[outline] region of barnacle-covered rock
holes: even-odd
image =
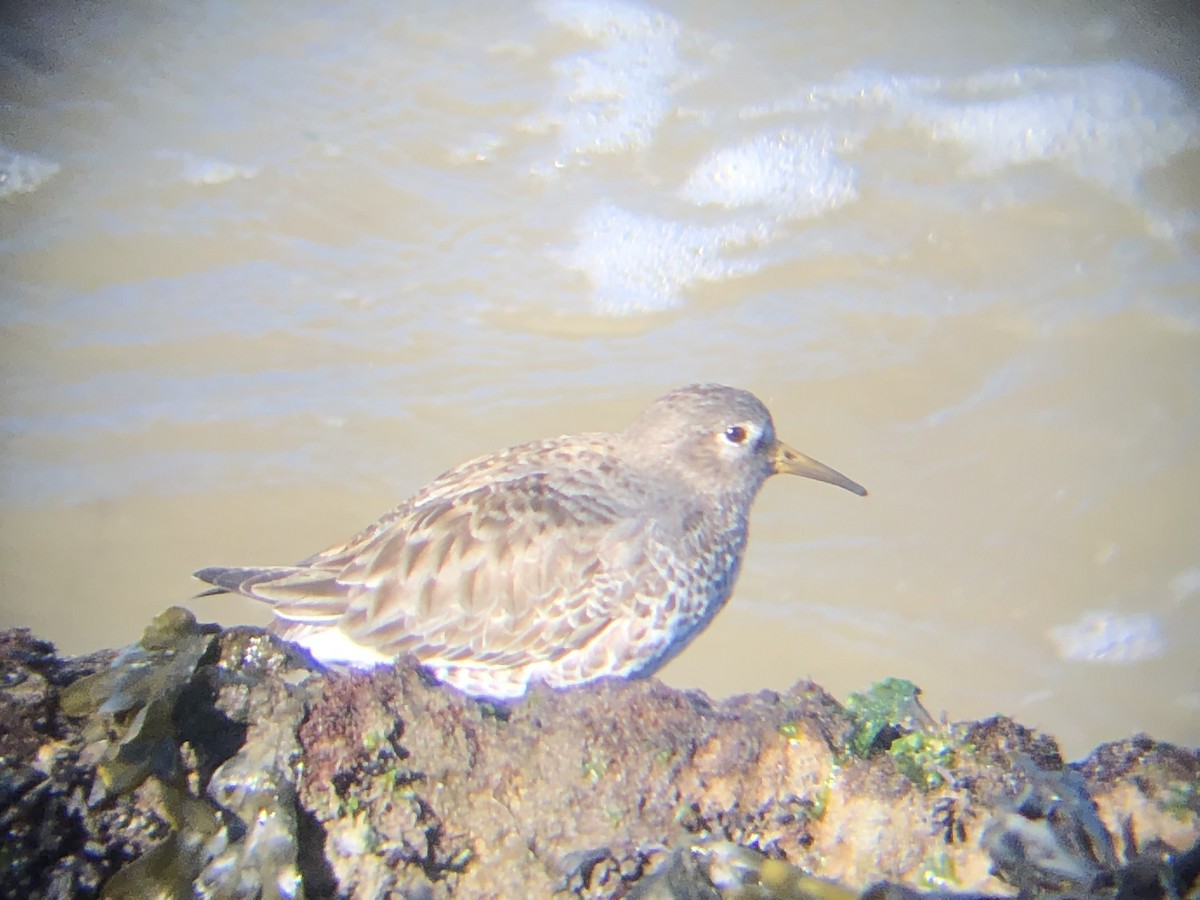
[[[1110,835],[1101,822],[1081,776],[1070,769],[1047,771],[1022,763],[1016,767],[1025,784],[1011,809],[998,814],[983,832],[981,842],[1002,877],[1026,894],[1038,891],[1092,895],[1113,884],[1118,862]]]
[[[90,665],[58,664],[46,647],[23,634],[6,634],[5,681],[21,689],[4,695],[14,727],[27,722],[11,712],[14,702],[40,710],[36,729],[26,728],[14,746],[25,751],[24,759],[6,759],[0,773],[0,802],[10,835],[21,836],[7,851],[0,894],[22,885],[33,895],[72,897],[220,896],[225,897],[299,896],[301,879],[297,864],[298,821],[294,795],[300,761],[296,733],[306,708],[311,661],[295,648],[252,628],[221,633],[217,626],[198,624],[188,611],[172,608],[153,620],[140,642]],[[26,701],[31,682],[43,684],[45,697],[33,705]]]
[[[1200,891],[1200,754],[1140,737],[1099,748],[1078,766],[1065,764],[1054,740],[1001,717],[973,723],[936,723],[920,706],[913,684],[889,680],[842,705],[815,684],[716,701],[653,681],[605,681],[569,692],[535,688],[524,700],[501,706],[478,702],[434,683],[409,661],[363,673],[321,670],[301,651],[255,628],[220,630],[173,609],[154,622],[140,643],[119,653],[66,661],[26,632],[0,633],[0,820],[7,838],[0,850],[0,895],[48,897],[455,897],[459,896],[666,897],[984,897],[1012,895],[1182,898]]]
[[[219,659],[210,676],[217,690],[214,707],[244,729],[244,739],[237,752],[219,765],[209,777],[205,794],[221,809],[225,825],[206,846],[206,865],[195,886],[203,896],[235,897],[295,897],[301,895],[300,829],[297,790],[302,759],[297,733],[313,694],[310,660],[294,648],[252,629],[236,629],[224,635]],[[311,869],[309,882],[321,881],[324,868],[318,864]]]
[[[741,900],[855,900],[858,892],[812,876],[795,866],[729,841],[702,841],[676,850],[658,872],[640,882],[630,894],[631,900],[722,900],[726,898]]]

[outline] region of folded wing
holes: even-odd
[[[642,581],[658,578],[655,568],[641,563],[654,549],[652,524],[645,516],[598,499],[593,491],[566,492],[536,473],[506,480],[485,482],[459,494],[432,493],[398,508],[348,542],[312,556],[297,566],[249,569],[204,569],[196,575],[214,585],[270,603],[283,626],[336,625],[350,640],[388,656],[411,652],[424,662],[465,667],[517,667],[558,658],[595,640],[615,619],[635,591],[655,591],[656,585],[636,582],[629,574],[638,571]]]

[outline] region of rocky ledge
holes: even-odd
[[[42,897],[686,897],[1025,896],[1194,897],[1200,895],[1200,753],[1141,736],[1096,748],[1084,761],[1066,765],[1054,740],[1004,718],[951,724],[933,722],[906,681],[887,681],[841,704],[815,684],[717,701],[650,681],[609,681],[571,691],[538,690],[508,707],[478,702],[431,682],[411,663],[358,674],[324,671],[299,650],[257,629],[201,625],[185,610],[170,609],[151,624],[140,642],[122,651],[66,659],[22,629],[0,633],[0,895]]]

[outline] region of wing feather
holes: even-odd
[[[630,545],[649,538],[650,522],[586,497],[567,495],[535,479],[487,486],[449,500],[432,501],[437,510],[419,508],[398,527],[378,535],[339,573],[338,582],[346,587],[349,605],[341,626],[356,641],[388,655],[411,652],[426,662],[445,662],[457,665],[518,666],[555,658],[593,640],[612,620],[620,592],[612,589],[609,602],[595,591],[600,574],[629,570]],[[399,570],[381,562],[403,553],[395,546],[413,543],[423,546],[419,561],[406,569],[399,590],[380,595],[378,577],[383,571],[397,579]]]
[[[557,659],[596,640],[629,606],[632,595],[666,589],[664,584],[635,582],[633,572],[644,581],[662,580],[657,566],[643,564],[660,556],[656,517],[646,512],[643,497],[620,500],[620,491],[600,490],[590,473],[605,466],[610,448],[596,442],[570,476],[552,475],[546,459],[560,451],[557,442],[543,442],[477,460],[451,471],[353,537],[289,567],[202,570],[197,576],[215,585],[271,603],[277,616],[294,628],[335,622],[347,637],[388,657],[410,652],[426,663],[468,667],[522,666]]]

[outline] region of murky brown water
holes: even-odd
[[[0,430],[0,626],[27,625],[71,652],[132,641],[151,614],[178,601],[227,624],[266,618],[237,599],[189,600],[200,565],[289,562],[346,536],[455,462],[507,444],[563,432],[621,427],[656,394],[690,380],[717,380],[752,388],[771,405],[782,437],[870,487],[868,500],[808,482],[773,480],[756,506],[750,554],[732,604],[664,676],[720,695],[812,677],[841,694],[890,674],[918,681],[931,708],[957,718],[1003,711],[1059,734],[1070,752],[1138,730],[1200,744],[1200,128],[1194,24],[1147,5],[938,3],[842,5],[550,2],[518,12],[472,3],[406,12],[391,4],[113,3],[9,6],[3,35],[0,152]]]

